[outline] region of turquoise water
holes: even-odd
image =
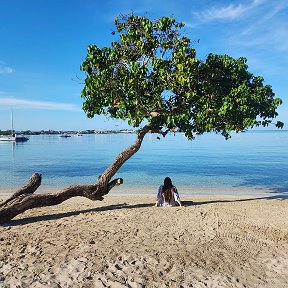
[[[262,196],[279,195],[283,196],[288,195],[288,131],[250,131],[245,133],[233,134],[231,139],[227,141],[219,135],[211,134],[199,136],[193,141],[188,141],[182,134],[168,135],[163,139],[157,141],[157,135],[150,134],[144,139],[141,149],[129,160],[123,166],[115,176],[124,178],[124,184],[112,190],[112,193],[156,193],[158,187],[166,176],[170,176],[181,194],[229,195],[242,196],[249,195]],[[57,136],[30,136],[29,142],[16,144],[0,142],[0,193],[4,191],[13,191],[27,182],[33,172],[40,172],[43,178],[41,187],[42,191],[53,190],[75,184],[88,184],[95,183],[97,177],[113,160],[116,155],[127,146],[132,144],[136,136],[132,134],[109,134],[101,135],[92,135],[74,136],[64,139]]]

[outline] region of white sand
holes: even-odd
[[[247,200],[231,198],[227,200],[219,197],[197,197],[187,196],[183,198],[186,207],[154,208],[154,196],[107,195],[103,202],[93,202],[84,198],[74,198],[60,205],[27,211],[10,222],[0,227],[0,287],[148,287],[284,287],[288,287],[288,201],[280,199]]]

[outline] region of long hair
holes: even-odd
[[[171,203],[173,195],[174,190],[172,182],[170,178],[168,177],[167,176],[164,180],[164,184],[163,187],[162,192],[164,199],[165,202]]]

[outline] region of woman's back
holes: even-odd
[[[180,198],[176,187],[174,186],[170,187],[172,188],[165,189],[164,185],[161,185],[159,188],[157,198],[157,202],[158,202],[157,206],[181,206]]]
[[[171,179],[168,177],[167,176],[164,180],[164,184],[159,187],[157,197],[157,201],[156,206],[182,206],[177,189],[172,183]]]

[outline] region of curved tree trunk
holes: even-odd
[[[140,148],[145,135],[150,131],[150,125],[145,125],[140,131],[134,144],[128,147],[118,154],[111,165],[98,177],[98,183],[100,183],[105,186],[106,186],[109,181],[116,173],[123,164],[137,152]]]
[[[122,165],[140,149],[144,137],[150,130],[150,126],[146,124],[137,136],[135,143],[128,147],[118,154],[113,162],[98,178],[98,183],[90,185],[77,185],[68,187],[60,191],[55,193],[37,194],[33,194],[41,184],[42,174],[35,173],[32,175],[27,184],[18,190],[8,199],[0,203],[0,225],[10,220],[14,217],[30,209],[40,207],[56,205],[61,203],[70,198],[78,196],[82,196],[92,200],[97,200],[102,201],[104,195],[108,194],[112,188],[123,183],[123,179],[119,178],[110,181]]]

